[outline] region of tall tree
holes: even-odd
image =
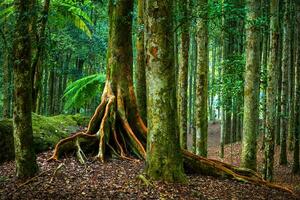
[[[284,3],[284,14],[283,35],[283,39],[282,60],[282,84],[281,105],[281,123],[280,144],[280,161],[279,161],[281,165],[287,164],[287,143],[288,123],[288,118],[289,114],[288,107],[289,95],[288,91],[289,69],[291,63],[290,56],[290,47],[291,43],[290,38],[290,12],[290,0],[285,0]]]
[[[258,130],[259,108],[259,97],[260,67],[260,32],[256,22],[258,20],[260,13],[260,2],[255,0],[247,0],[246,5],[248,9],[247,18],[246,39],[247,43],[246,48],[246,67],[245,78],[244,101],[244,113],[243,130],[242,153],[242,164],[244,167],[256,170],[256,141]]]
[[[208,64],[209,60],[208,59],[208,20],[207,22],[208,14],[208,1],[206,0],[199,1],[201,9],[201,14],[202,12],[201,18],[198,22],[197,27],[197,45],[198,49],[197,52],[197,56],[198,62],[197,60],[196,85],[196,100],[195,104],[196,108],[195,114],[196,134],[196,154],[207,157],[207,143],[208,121]]]
[[[138,29],[136,47],[137,45],[137,63],[135,75],[136,79],[136,89],[137,103],[139,111],[144,122],[146,122],[147,116],[147,111],[146,113],[147,108],[146,99],[146,81],[145,64],[146,66],[145,57],[144,34],[145,29],[144,20],[144,4],[145,4],[144,0],[138,0],[138,6],[137,4],[138,14],[137,20],[138,24]]]
[[[35,5],[35,0],[16,0],[15,4],[17,16],[14,44],[13,48],[14,52],[13,60],[14,60],[13,68],[14,78],[14,112],[13,116],[14,132],[15,157],[16,163],[16,172],[18,177],[29,177],[33,175],[37,172],[38,168],[36,161],[36,156],[33,147],[33,138],[32,125],[31,108],[32,98],[31,93],[32,89],[31,80],[31,32],[32,20],[36,14],[34,9]]]
[[[181,62],[179,66],[178,85],[179,85],[178,92],[178,108],[179,106],[178,112],[179,110],[178,117],[179,122],[180,140],[180,144],[181,148],[186,149],[187,149],[187,106],[188,98],[187,100],[188,78],[188,74],[189,52],[189,46],[190,40],[189,42],[190,37],[189,33],[188,12],[189,4],[188,0],[180,0],[180,13],[182,17],[181,20],[181,53]]]
[[[295,24],[295,19],[295,12],[294,8],[295,6],[293,1],[290,1],[290,6],[289,4],[290,10],[289,14],[290,16],[291,22],[290,39],[290,63],[289,76],[288,74],[289,80],[289,87],[288,85],[289,91],[289,110],[288,115],[289,113],[288,120],[288,148],[291,152],[293,149],[294,132],[295,120],[295,99],[294,101],[295,95],[295,71],[294,64],[295,66],[294,60],[295,44],[294,46]]]
[[[173,0],[164,1],[150,0],[146,2],[147,24],[147,34],[149,38],[147,40],[147,66],[146,70],[147,86],[147,109],[148,131],[147,148],[146,171],[149,176],[156,179],[160,179],[168,181],[182,181],[184,177],[182,156],[180,151],[179,138],[176,124],[177,120],[176,113],[177,108],[176,101],[175,72],[173,60],[173,42],[167,38],[173,38],[172,8]]]
[[[278,19],[279,9],[279,0],[272,0],[270,4],[270,49],[267,66],[267,85],[266,108],[266,128],[264,146],[264,172],[263,174],[265,179],[270,180],[274,179],[273,178],[274,154],[275,138],[276,126],[277,122],[276,113],[276,109],[278,81],[278,62],[277,62],[279,35]]]
[[[297,48],[296,61],[295,65],[296,77],[296,82],[295,109],[295,118],[294,137],[294,145],[293,166],[293,172],[295,173],[299,173],[300,171],[300,164],[299,160],[300,158],[299,151],[300,145],[299,147],[300,137],[300,39],[299,41],[300,33],[300,2],[299,0],[295,2],[296,8],[295,6],[296,21],[296,27],[297,37],[298,39],[295,47]]]

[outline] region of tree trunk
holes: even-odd
[[[29,177],[33,175],[39,170],[36,162],[36,158],[33,147],[33,135],[32,128],[31,107],[32,103],[31,72],[31,47],[30,26],[32,26],[32,19],[37,14],[31,8],[35,6],[35,0],[16,0],[15,2],[17,17],[14,41],[14,64],[13,68],[14,76],[14,114],[13,116],[14,132],[15,159],[16,163],[16,173],[18,177],[23,178]]]
[[[180,8],[180,12],[182,16],[181,23],[182,23],[181,30],[181,59],[182,61],[179,66],[178,85],[179,86],[178,91],[178,108],[179,113],[178,114],[179,126],[180,140],[180,144],[181,148],[186,149],[187,149],[187,101],[188,79],[189,47],[189,41],[190,37],[189,33],[188,12],[188,6],[189,8],[188,0],[181,0]]]
[[[270,17],[271,15],[270,22],[270,49],[267,66],[267,79],[266,114],[266,128],[264,144],[264,164],[263,175],[265,179],[270,181],[273,179],[274,153],[275,142],[276,124],[276,103],[278,83],[278,64],[277,60],[278,52],[279,32],[278,21],[278,13],[279,0],[272,0],[270,6]]]
[[[245,78],[244,101],[244,116],[243,129],[242,152],[242,166],[256,171],[256,148],[257,144],[256,140],[258,131],[259,107],[259,97],[260,67],[260,33],[257,27],[254,22],[259,18],[259,14],[260,2],[255,0],[248,0],[247,3],[248,12],[247,14],[248,26],[246,30],[246,37],[247,42],[246,51],[246,67]]]
[[[296,19],[296,24],[295,29],[297,33],[297,37],[298,39],[296,44],[297,54],[295,67],[296,73],[296,83],[295,108],[295,117],[294,138],[294,144],[293,165],[293,173],[300,173],[299,151],[300,145],[299,147],[300,135],[300,39],[299,41],[300,33],[300,2],[298,1],[299,2],[295,2],[296,7],[295,11]]]
[[[212,52],[212,61],[211,72],[211,76],[210,87],[209,87],[211,92],[210,93],[210,102],[209,111],[210,119],[211,121],[215,121],[215,108],[214,103],[215,91],[214,86],[215,88],[215,73],[216,69],[217,51],[217,45],[215,40],[214,42]]]
[[[147,99],[148,128],[147,156],[146,163],[146,171],[149,176],[155,179],[160,179],[173,182],[176,181],[183,181],[185,177],[183,170],[182,156],[180,151],[179,138],[176,122],[177,122],[176,112],[177,108],[176,101],[175,72],[173,57],[173,47],[172,40],[168,40],[167,38],[172,38],[173,33],[172,12],[171,4],[172,6],[172,1],[170,0],[166,2],[153,0],[149,0],[146,5],[147,15],[147,24],[148,28],[147,32],[149,36],[147,44],[147,67],[146,71],[147,85],[148,90],[147,95],[148,101]]]
[[[208,15],[208,0],[202,0],[198,3],[200,3],[202,9],[203,15],[202,19],[199,20],[197,26],[197,55],[198,63],[197,61],[196,84],[196,100],[195,104],[196,108],[195,112],[196,134],[196,154],[202,156],[207,157],[207,144],[208,122],[208,69],[209,71],[208,64],[209,60],[208,55],[208,23],[207,19]]]
[[[295,71],[294,64],[295,66],[294,57],[294,48],[295,50],[294,41],[294,36],[295,24],[293,19],[295,19],[294,8],[295,7],[294,2],[290,1],[290,5],[289,6],[291,9],[290,14],[291,24],[290,39],[291,37],[290,44],[290,60],[289,79],[289,104],[288,131],[288,147],[289,151],[293,150],[294,131],[295,123],[295,100],[294,102],[295,94]]]
[[[287,164],[287,144],[288,120],[288,103],[289,99],[288,88],[288,76],[290,64],[291,64],[290,59],[290,13],[289,15],[290,9],[290,0],[285,0],[284,3],[284,17],[283,38],[282,71],[282,84],[281,105],[281,124],[280,145],[280,164],[283,165]]]
[[[137,4],[138,14],[137,21],[139,29],[138,29],[136,46],[137,48],[137,65],[135,74],[136,78],[136,92],[138,109],[144,122],[148,121],[147,120],[147,109],[146,88],[146,79],[145,64],[146,66],[145,58],[144,35],[145,26],[144,25],[144,7],[145,2],[142,0],[138,0],[138,6]]]

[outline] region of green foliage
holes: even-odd
[[[58,0],[54,0],[53,3],[54,8],[57,10],[58,17],[63,19],[64,18],[68,20],[74,24],[77,28],[81,30],[90,38],[92,37],[92,33],[89,26],[92,26],[93,23],[87,13],[81,8],[79,4],[73,1],[69,0],[62,0],[64,1]],[[56,18],[57,18],[57,15],[51,15]],[[54,19],[54,21],[56,20],[58,19]]]
[[[104,74],[95,74],[80,79],[76,81],[69,84],[64,93],[65,105],[64,104],[65,109],[76,108],[80,108],[84,107],[84,105],[90,102],[94,98],[101,93],[104,88],[106,78]]]

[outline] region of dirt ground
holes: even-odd
[[[243,183],[236,181],[192,174],[187,174],[187,182],[183,184],[169,184],[161,182],[150,182],[148,186],[140,178],[144,168],[144,162],[140,161],[127,161],[115,159],[111,159],[104,163],[94,162],[90,162],[85,165],[81,165],[72,155],[65,156],[60,163],[54,162],[47,162],[46,159],[50,157],[51,151],[45,152],[38,155],[38,163],[40,167],[40,171],[39,175],[28,182],[17,180],[14,175],[14,162],[6,162],[0,166],[0,199],[231,199],[300,199],[300,176],[292,176],[290,172],[291,170],[291,153],[289,153],[289,164],[286,166],[278,166],[278,149],[276,149],[275,180],[278,183],[293,188],[298,196],[294,196],[284,192],[268,188],[247,183]],[[209,157],[221,160],[219,157],[219,134],[220,128],[218,124],[211,124],[209,127],[209,137],[208,139]],[[224,162],[239,165],[240,143],[236,143],[231,145],[226,145]],[[258,163],[262,163],[262,152],[258,150]]]

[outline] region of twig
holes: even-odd
[[[17,187],[18,189],[33,181],[37,178],[41,176],[47,172],[51,170],[49,169],[45,171],[44,171],[37,175],[28,180]]]

